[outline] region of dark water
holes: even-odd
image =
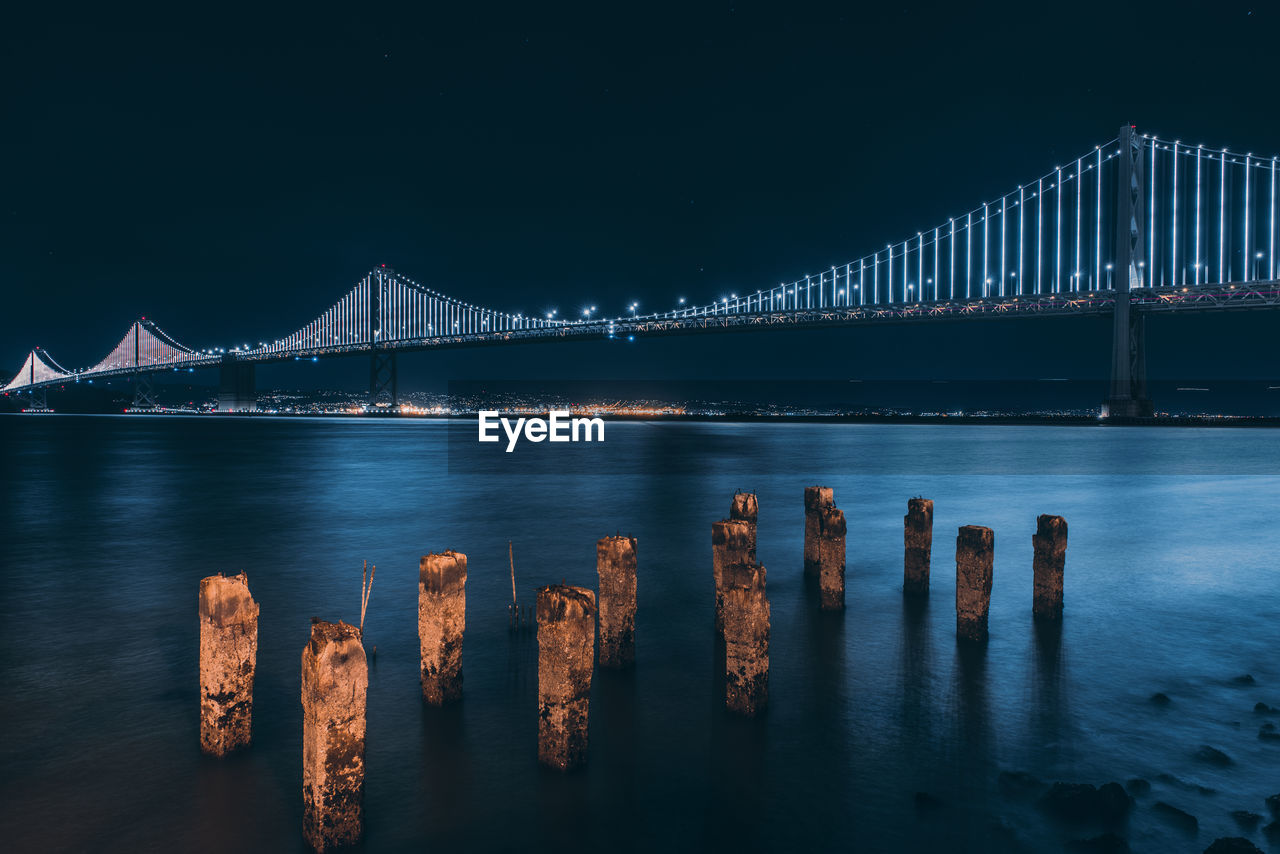
[[[1136,851],[1199,851],[1216,836],[1239,834],[1231,810],[1265,812],[1264,797],[1280,790],[1280,743],[1259,740],[1258,700],[1279,706],[1280,554],[1280,447],[1274,431],[745,424],[610,425],[609,454],[647,453],[650,467],[620,476],[579,454],[558,474],[521,477],[450,474],[442,422],[7,416],[0,419],[4,482],[0,537],[0,837],[6,850],[301,850],[300,663],[310,617],[358,619],[361,559],[378,564],[365,638],[379,649],[370,677],[365,850],[665,850],[669,849],[1054,850],[1101,829],[1061,825],[996,783],[1001,770],[1092,784],[1143,776],[1153,783],[1119,831]],[[594,541],[617,530],[639,537],[638,667],[630,674],[595,674],[588,768],[563,776],[536,765],[536,642],[507,633],[507,539],[514,540],[521,599],[546,582],[595,584]],[[738,486],[760,493],[759,551],[772,605],[771,708],[760,721],[735,720],[722,710],[711,626],[709,528]],[[198,753],[196,596],[200,576],[244,569],[261,610],[253,747],[226,761]],[[449,546],[469,554],[464,702],[444,711],[423,708],[417,679],[416,580],[418,555]],[[801,577],[802,487],[826,482],[849,518],[848,612],[822,615]],[[967,522],[994,527],[997,547],[989,646],[973,652],[954,643],[952,536]],[[1040,512],[1060,513],[1070,520],[1065,621],[1060,634],[1037,631],[1031,619],[1031,535]],[[911,495],[936,500],[933,591],[925,607],[906,606],[901,595],[901,518]],[[1151,808],[1160,799],[1198,816],[1199,835],[1177,829]],[[1225,768],[1195,759],[1204,743],[1233,758]],[[1009,473],[955,474],[957,457]],[[744,443],[773,461],[757,467],[730,450]],[[917,808],[915,792],[931,793],[942,806]],[[1166,708],[1148,702],[1157,690],[1173,698]],[[702,465],[682,465],[692,443]]]

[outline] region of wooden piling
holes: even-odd
[[[250,743],[254,683],[256,661],[259,607],[250,594],[246,576],[243,572],[235,576],[214,575],[201,579],[199,593],[199,667],[201,698],[200,733],[201,749],[208,754],[221,756]]]
[[[723,577],[725,592],[724,624],[726,652],[726,707],[731,711],[747,716],[755,716],[764,710],[768,702],[770,608],[766,593],[766,569],[758,564],[737,563],[725,566]]]
[[[749,526],[749,561],[756,561],[756,535],[758,516],[758,503],[757,496],[753,493],[737,492],[733,497],[728,518],[732,520],[741,520],[747,522]]]
[[[726,519],[712,523],[712,558],[713,578],[715,585],[715,628],[718,636],[724,637],[724,567],[739,563],[753,563],[752,537],[753,531],[750,523],[742,519]]]
[[[596,610],[595,594],[586,588],[564,585],[551,585],[540,589],[537,594],[539,722],[538,741],[538,760],[551,768],[567,770],[585,763],[587,754],[589,698],[593,666]]]
[[[1064,572],[1068,532],[1067,522],[1062,516],[1040,515],[1037,520],[1037,532],[1033,537],[1033,582],[1034,586],[1033,601],[1033,613],[1036,618],[1052,620],[1061,619],[1063,608]]]
[[[820,609],[825,610],[843,610],[845,606],[846,544],[846,522],[843,512],[833,506],[821,507],[818,516],[818,538]]]
[[[600,539],[597,544],[597,566],[599,590],[599,624],[600,644],[599,663],[601,667],[622,668],[635,664],[635,619],[637,607],[637,540],[633,537],[614,536]]]
[[[822,508],[834,506],[833,489],[829,487],[813,486],[804,488],[805,527],[804,550],[804,572],[806,576],[818,575],[820,567],[818,539],[820,528],[820,516]]]
[[[985,641],[988,636],[988,618],[993,577],[994,532],[989,528],[978,526],[964,526],[959,529],[956,544],[956,597],[957,637],[972,641]]]
[[[913,498],[908,501],[908,511],[904,518],[904,578],[903,587],[904,593],[911,595],[928,594],[931,556],[933,516],[933,500],[921,498]]]
[[[420,645],[420,669],[423,698],[429,704],[438,706],[461,698],[463,685],[462,654],[465,625],[467,562],[467,555],[451,550],[422,556],[420,560],[418,626]]]
[[[317,852],[357,842],[362,834],[362,805],[365,768],[364,763],[368,677],[367,663],[358,628],[342,622],[335,623],[313,620],[310,640],[302,654],[303,756],[304,838]]]

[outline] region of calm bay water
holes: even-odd
[[[480,475],[441,421],[13,416],[0,418],[4,481],[0,528],[0,835],[7,850],[302,850],[300,658],[312,616],[358,621],[361,560],[378,565],[365,634],[378,653],[370,674],[365,850],[670,849],[1052,850],[1101,830],[1059,824],[996,782],[1002,770],[1073,782],[1152,781],[1120,832],[1137,851],[1199,851],[1216,836],[1239,835],[1231,810],[1266,811],[1263,798],[1280,790],[1280,743],[1260,740],[1256,701],[1280,706],[1279,441],[1272,430],[802,424],[611,424],[605,447],[569,449],[559,473]],[[595,584],[595,539],[618,531],[639,537],[638,665],[633,672],[595,674],[588,768],[565,776],[536,765],[536,640],[508,632],[507,540],[513,540],[522,603],[543,583]],[[711,621],[710,522],[724,516],[736,487],[760,494],[759,550],[772,607],[771,707],[762,720],[737,720],[723,712]],[[223,762],[199,755],[196,597],[201,576],[245,570],[261,610],[252,748]],[[451,547],[469,554],[464,702],[445,711],[423,708],[417,679],[416,594],[418,556]],[[822,615],[802,578],[803,486],[827,483],[849,519],[847,613]],[[997,531],[990,641],[984,651],[958,648],[954,639],[953,532],[971,522]],[[1031,538],[1039,512],[1069,519],[1065,620],[1060,633],[1037,631],[1031,619]],[[902,601],[901,518],[913,494],[936,500],[933,591],[923,607]],[[1158,799],[1198,816],[1199,834],[1180,830],[1151,808]],[[1206,764],[1194,756],[1201,744],[1224,750],[1231,765]],[[918,808],[915,793],[929,792],[941,806]]]

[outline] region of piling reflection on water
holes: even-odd
[[[768,712],[754,719],[731,715],[715,637],[706,527],[742,477],[709,474],[616,478],[571,471],[538,501],[510,508],[510,484],[465,478],[457,505],[424,495],[422,481],[443,470],[428,425],[237,422],[235,432],[177,421],[101,421],[88,442],[82,430],[58,440],[61,421],[49,421],[38,435],[12,438],[14,473],[0,518],[8,571],[0,574],[1,650],[8,678],[1,808],[15,850],[88,850],[108,838],[119,850],[167,850],[187,838],[213,848],[272,852],[297,848],[304,803],[297,797],[303,733],[298,724],[298,652],[311,613],[354,618],[356,601],[351,570],[363,557],[377,558],[380,597],[371,609],[364,851],[408,850],[428,839],[445,848],[563,850],[565,827],[621,847],[659,847],[674,838],[709,847],[726,841],[739,849],[830,846],[834,838],[877,850],[1055,850],[1105,831],[1057,818],[1054,783],[1104,784],[1130,781],[1128,821],[1118,831],[1134,850],[1201,850],[1214,836],[1245,835],[1262,845],[1270,817],[1237,827],[1232,811],[1268,815],[1276,745],[1258,737],[1273,718],[1277,532],[1234,511],[1275,497],[1276,478],[896,476],[878,461],[968,451],[989,431],[700,425],[684,434],[711,457],[748,434],[751,456],[812,443],[872,467],[759,477],[758,561],[770,566],[771,641]],[[536,637],[510,631],[504,612],[513,600],[507,538],[527,546],[519,563],[519,601],[531,603],[534,588],[564,579],[570,585],[595,586],[594,544],[602,531],[631,530],[646,543],[638,591],[636,667],[592,678],[588,762],[572,775],[545,770],[536,761],[538,691]],[[251,748],[214,760],[200,755],[194,660],[199,634],[190,603],[200,576],[252,566],[254,599],[261,605]],[[944,533],[977,519],[997,533],[986,643],[970,650],[957,643],[951,571],[932,573],[928,597],[905,597],[903,501],[921,492],[936,501],[935,522]],[[424,542],[466,544],[468,577],[467,682],[465,700],[435,709],[421,701],[417,561]],[[1033,459],[1050,440],[1066,460],[1083,454],[1171,459],[1181,437],[1236,464],[1269,452],[1260,431],[1219,431],[1211,443],[1187,434],[999,429],[1001,455]],[[804,584],[799,491],[804,483],[827,482],[842,500],[848,528],[847,611],[822,612],[816,578]],[[1034,549],[1030,540],[1041,508],[1072,523],[1065,620],[1032,619]],[[1153,805],[1161,801],[1197,818],[1194,841]],[[91,549],[111,586],[86,584],[80,557]],[[1230,766],[1200,759],[1202,744],[1231,757]],[[658,441],[646,461],[658,470],[669,456]]]

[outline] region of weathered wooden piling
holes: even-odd
[[[1062,617],[1065,556],[1067,546],[1068,528],[1066,520],[1062,516],[1040,515],[1037,519],[1037,531],[1033,538],[1033,576],[1034,580],[1033,613],[1036,618],[1055,620]]]
[[[715,629],[718,637],[724,637],[724,571],[726,567],[738,563],[753,563],[751,544],[751,525],[742,519],[726,519],[712,523],[712,555],[713,575],[715,586]]]
[[[368,672],[359,629],[343,622],[331,623],[313,619],[310,640],[302,654],[303,756],[304,838],[317,851],[357,842],[361,835]]]
[[[199,600],[200,637],[199,664],[201,699],[200,739],[202,751],[219,757],[250,743],[254,677],[255,677],[259,607],[250,594],[246,576],[243,572],[235,576],[214,575],[200,581]]]
[[[819,512],[818,547],[820,606],[821,610],[844,610],[845,604],[846,523],[844,513],[833,506],[822,507]]]
[[[820,562],[818,541],[820,529],[820,517],[823,507],[834,507],[833,489],[829,487],[815,486],[805,487],[804,494],[805,520],[804,555],[804,575],[817,575],[820,570]]]
[[[732,520],[741,520],[749,523],[749,561],[756,561],[756,535],[758,516],[758,503],[757,496],[753,493],[737,492],[733,497],[728,518]]]
[[[465,626],[467,555],[447,549],[444,553],[423,555],[420,560],[418,626],[420,645],[420,661],[421,683],[424,700],[431,705],[441,705],[461,698],[463,684],[462,653]]]
[[[599,590],[599,622],[600,644],[599,662],[602,667],[623,668],[635,663],[635,618],[637,607],[637,542],[634,537],[612,536],[597,541],[597,566]]]
[[[758,564],[736,563],[725,567],[723,573],[725,592],[724,626],[726,651],[726,705],[729,710],[752,717],[765,709],[768,700],[770,608],[766,593],[766,569]]]
[[[931,554],[933,517],[933,500],[921,498],[913,498],[908,501],[908,511],[904,518],[904,594],[928,594]]]
[[[593,668],[596,610],[595,593],[585,588],[565,585],[552,585],[539,589],[537,597],[539,721],[538,760],[551,768],[567,770],[585,762],[588,740],[589,695]]]
[[[957,636],[963,640],[986,641],[988,634],[988,617],[993,577],[994,532],[989,528],[978,526],[964,526],[959,529],[956,544],[956,598]]]

